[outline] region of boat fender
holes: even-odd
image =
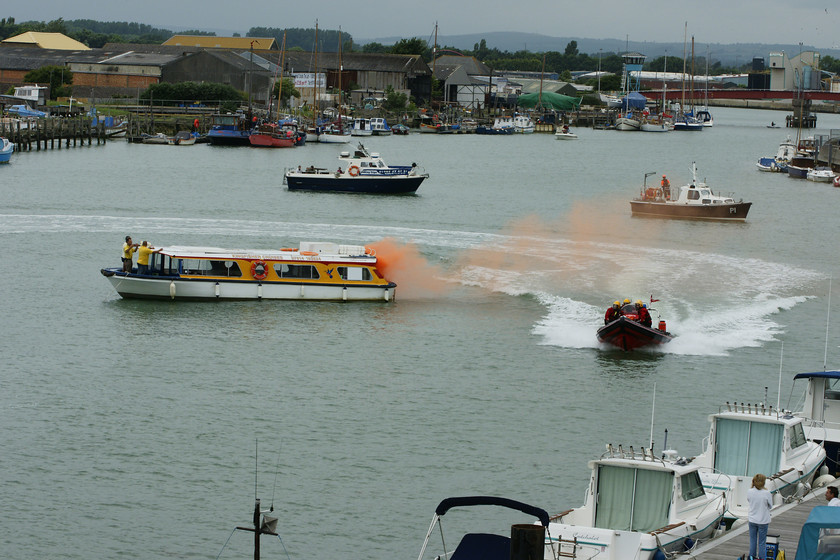
[[[176,286],[174,281],[173,279],[170,283],[169,290],[170,296],[174,301],[176,294]]]
[[[658,324],[658,330],[665,332],[667,331],[666,324],[667,323],[663,320],[660,320]]]
[[[251,273],[252,277],[258,280],[262,280],[266,278],[268,270],[265,262],[261,260],[257,260],[252,263],[251,269]]]
[[[835,477],[829,474],[825,474],[820,476],[813,481],[813,487],[816,488],[822,487],[827,485],[835,480]]]
[[[660,549],[657,549],[654,553],[652,559],[653,560],[667,560],[666,554]]]
[[[684,550],[688,552],[692,550],[695,546],[695,542],[690,538],[686,538],[684,542],[683,541]]]
[[[355,177],[359,175],[360,171],[359,167],[355,165],[353,165],[349,167],[348,172],[350,176]]]

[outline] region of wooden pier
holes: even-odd
[[[61,149],[63,144],[65,148],[88,145],[105,143],[107,136],[103,122],[96,126],[92,125],[92,120],[88,117],[49,117],[33,119],[6,119],[0,120],[0,136],[7,138],[16,145],[15,150],[19,152],[55,148]]]
[[[813,507],[827,505],[825,498],[825,486],[813,490],[800,500],[782,506],[772,512],[772,516],[767,535],[778,535],[778,548],[785,551],[785,560],[795,560],[800,533],[803,525]],[[748,524],[744,523],[721,537],[701,544],[687,556],[697,560],[735,560],[741,556],[749,554],[749,535]]]

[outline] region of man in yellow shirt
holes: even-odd
[[[123,272],[130,273],[132,270],[132,260],[133,254],[136,250],[138,248],[138,244],[133,244],[130,236],[125,236],[125,243],[123,247],[122,261],[123,267]]]
[[[161,248],[156,249],[144,240],[138,250],[138,274],[147,274],[148,272],[149,256],[153,253],[158,253],[163,249]]]

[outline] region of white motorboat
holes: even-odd
[[[675,451],[668,451],[658,458],[651,449],[615,448],[608,444],[607,451],[600,459],[590,462],[591,476],[583,506],[553,516],[548,528],[550,538],[560,539],[560,553],[576,552],[579,557],[591,560],[651,560],[660,551],[665,553],[690,550],[700,541],[711,538],[718,531],[726,506],[726,498],[721,494],[710,494],[704,490],[698,467],[677,458]]]
[[[831,370],[796,374],[793,381],[805,379],[807,382],[802,407],[795,415],[804,419],[803,429],[806,438],[822,444],[826,451],[828,472],[835,476],[840,476],[840,371]]]
[[[535,124],[530,116],[517,113],[512,116],[497,117],[495,120],[492,128],[495,130],[513,129],[513,133],[524,134],[533,133],[535,130]]]
[[[549,514],[543,509],[510,499],[492,496],[447,497],[437,506],[417,560],[508,560],[512,558],[529,558],[535,560],[560,560],[558,543],[548,531]],[[520,512],[538,520],[534,524],[520,523],[511,525],[510,536],[481,532],[466,533],[452,550],[448,550],[442,522],[443,516],[453,508],[473,507],[474,506],[497,506]],[[437,527],[440,534],[440,548],[429,548],[429,542]],[[515,556],[511,553],[515,550],[521,554]]]
[[[835,179],[835,174],[830,167],[822,166],[817,166],[807,171],[806,175],[806,179],[810,181],[830,183]]]
[[[748,512],[747,494],[754,475],[760,473],[767,475],[766,487],[774,496],[774,505],[778,506],[792,496],[802,496],[809,490],[816,473],[825,460],[826,454],[822,446],[807,438],[804,431],[804,419],[789,412],[775,409],[771,406],[728,403],[718,412],[709,416],[711,424],[709,435],[703,441],[702,453],[689,461],[699,468],[703,485],[708,493],[726,494],[728,503],[727,518],[746,520]]]
[[[563,127],[556,130],[555,134],[555,138],[559,140],[571,140],[578,139],[578,136],[574,133],[571,132],[568,125],[564,125]]]
[[[370,152],[360,143],[354,152],[344,151],[338,156],[339,165],[336,171],[311,166],[304,168],[299,166],[297,170],[287,170],[283,180],[290,190],[300,190],[378,194],[407,194],[414,193],[429,175],[421,170],[416,164],[396,166],[386,164],[377,152]]]
[[[267,299],[349,301],[394,301],[396,284],[384,278],[374,250],[370,247],[322,242],[302,242],[298,248],[252,250],[173,246],[162,247],[150,255],[147,269],[124,272],[122,268],[106,268],[101,270],[122,298],[201,300],[228,300]]]
[[[386,136],[392,134],[392,130],[389,126],[385,118],[370,118],[370,128],[375,136]]]

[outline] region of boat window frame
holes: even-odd
[[[305,280],[318,280],[321,278],[321,274],[317,267],[313,264],[301,263],[276,262],[271,266],[278,278],[282,279]],[[302,274],[303,269],[308,269],[310,274],[309,276]],[[301,274],[289,274],[293,271],[301,272]]]
[[[809,443],[804,433],[803,423],[799,422],[791,426],[788,433],[791,451]]]
[[[373,274],[369,267],[365,266],[338,266],[336,269],[337,273],[342,280],[347,281],[373,281]],[[349,273],[350,270],[361,270],[361,278],[349,278],[350,274]]]
[[[681,495],[684,501],[689,501],[706,495],[703,484],[698,471],[694,471],[680,475]]]

